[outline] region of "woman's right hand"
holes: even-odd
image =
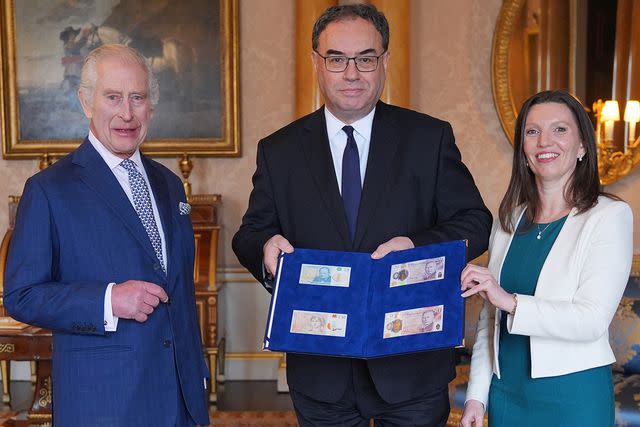
[[[462,297],[466,298],[475,294],[479,294],[496,308],[511,313],[515,308],[516,302],[513,295],[505,291],[498,283],[496,279],[488,268],[475,265],[469,263],[464,269],[461,274],[461,288],[463,292]]]
[[[482,427],[484,418],[484,405],[480,401],[474,400],[470,400],[465,403],[464,411],[460,423],[460,427]]]

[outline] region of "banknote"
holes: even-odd
[[[307,264],[302,264],[300,274],[299,283],[302,284],[316,285],[338,287],[349,287],[350,279],[351,267],[323,265]]]
[[[414,261],[406,263],[392,265],[390,279],[390,287],[394,287],[407,285],[430,281],[443,279],[445,270],[445,256],[434,258]]]
[[[293,312],[290,331],[292,333],[341,337],[345,337],[348,315],[346,314],[319,312],[295,310]]]
[[[424,307],[395,312],[385,313],[383,338],[389,338],[442,331],[443,323],[443,305]]]

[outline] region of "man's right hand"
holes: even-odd
[[[112,312],[115,317],[127,319],[134,319],[139,322],[145,322],[160,302],[166,303],[170,300],[163,288],[153,283],[136,280],[127,280],[129,281],[114,285],[111,292]]]
[[[263,264],[268,274],[275,276],[276,269],[277,267],[278,257],[282,251],[286,253],[292,253],[294,249],[287,239],[282,236],[283,235],[276,234],[265,243],[263,247]]]

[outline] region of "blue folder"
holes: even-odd
[[[466,262],[466,241],[458,240],[393,252],[378,260],[373,260],[368,253],[341,252],[295,248],[293,253],[280,255],[264,340],[264,348],[269,350],[357,358],[370,358],[458,346],[462,344],[464,333],[464,301],[461,296],[460,277]],[[309,273],[319,276],[309,279]],[[329,271],[334,275],[330,278],[326,277]]]

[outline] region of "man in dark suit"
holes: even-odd
[[[28,180],[19,206],[6,269],[4,304],[11,315],[20,321],[53,330],[53,420],[55,426],[114,426],[189,426],[209,424],[206,394],[207,370],[203,356],[196,313],[193,278],[194,239],[185,196],[180,179],[162,165],[140,154],[139,146],[144,141],[158,96],[158,85],[146,61],[137,51],[122,45],[105,45],[93,51],[85,60],[78,94],[86,116],[90,119],[89,136],[77,150]]]
[[[389,58],[388,48],[389,32],[386,18],[372,6],[360,4],[331,7],[316,21],[313,32],[313,61],[319,85],[326,103],[323,108],[294,122],[264,139],[258,145],[257,164],[249,206],[239,230],[233,240],[233,248],[241,263],[269,289],[280,251],[291,252],[294,247],[349,251],[372,252],[372,258],[381,258],[390,252],[441,241],[469,239],[469,258],[479,256],[486,248],[492,220],[467,169],[462,163],[449,124],[426,115],[379,102]],[[324,426],[333,425],[368,426],[370,417],[382,425],[444,426],[449,412],[447,384],[455,375],[453,350],[441,350],[368,360],[293,354],[287,355],[287,381],[301,426]]]

